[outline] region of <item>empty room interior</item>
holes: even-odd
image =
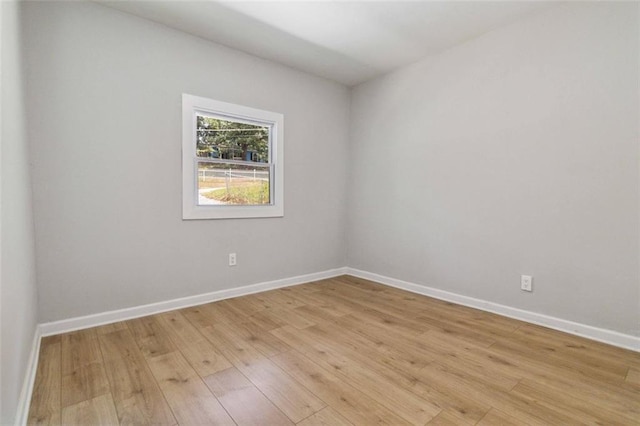
[[[454,1],[5,1],[0,2],[1,34],[0,187],[0,424],[333,425],[497,425],[640,424],[640,2]]]

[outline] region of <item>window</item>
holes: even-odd
[[[272,217],[283,217],[283,114],[276,113],[189,95],[183,93],[183,144],[182,148],[183,188],[183,219],[206,219]]]

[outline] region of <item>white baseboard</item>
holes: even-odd
[[[40,330],[40,326],[37,326],[35,331],[24,380],[18,403],[15,422],[16,425],[26,425],[28,420],[28,415],[30,406],[31,398],[33,391],[39,356],[41,337]]]
[[[44,323],[40,325],[41,336],[45,336],[63,333],[97,326],[183,308],[235,297],[301,284],[346,274],[347,268],[343,267],[310,274],[303,275],[228,289],[170,300],[95,314],[52,322]]]
[[[40,324],[37,331],[37,336],[47,336],[111,323],[230,298],[301,284],[347,274],[373,281],[412,292],[513,318],[620,347],[640,352],[640,337],[625,334],[508,306],[484,300],[457,294],[349,267],[343,267],[330,270],[228,289],[192,296],[128,308]],[[31,354],[31,360],[36,359],[39,353]],[[39,337],[37,344],[39,349]]]
[[[415,293],[490,312],[557,330],[631,350],[640,352],[640,337],[620,333],[542,314],[515,308],[483,300],[457,294],[377,274],[348,267],[346,273],[353,276],[369,280]]]

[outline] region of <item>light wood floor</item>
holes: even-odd
[[[29,418],[29,424],[153,424],[332,425],[416,424],[421,425],[499,425],[640,424],[640,354],[495,315],[424,297],[352,277],[343,277],[266,292],[47,338],[43,339]]]

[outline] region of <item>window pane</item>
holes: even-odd
[[[198,162],[198,205],[261,205],[270,204],[270,167],[264,164],[248,165],[242,165],[227,163],[214,163]]]
[[[197,115],[197,156],[203,158],[211,158],[264,163],[269,162],[269,127]]]

